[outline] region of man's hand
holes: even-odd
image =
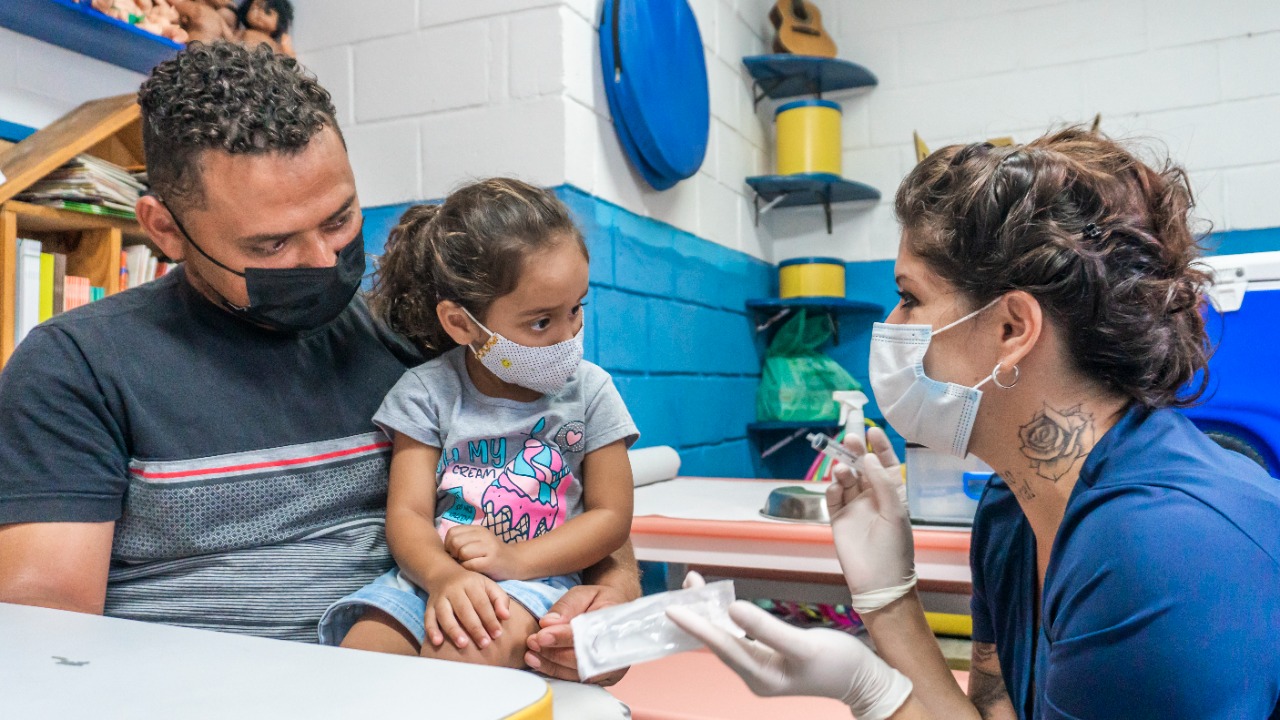
[[[628,598],[612,587],[596,585],[584,585],[572,588],[558,601],[540,621],[541,629],[529,637],[527,643],[529,650],[525,655],[525,662],[533,669],[552,678],[574,681],[583,681],[578,675],[573,635],[570,620],[581,614],[628,602]],[[603,686],[614,685],[628,672],[626,668],[585,680]]]
[[[517,545],[505,543],[485,527],[476,525],[459,525],[451,528],[447,531],[444,543],[446,551],[465,569],[484,575],[494,580],[522,579]]]

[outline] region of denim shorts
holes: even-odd
[[[338,645],[367,608],[377,608],[393,618],[414,636],[420,644],[425,640],[424,619],[428,594],[401,575],[398,568],[394,567],[369,584],[328,607],[321,618],[318,628],[319,643],[327,645]],[[581,575],[575,574],[525,581],[501,581],[497,584],[514,600],[530,612],[538,620],[572,587],[581,584]]]

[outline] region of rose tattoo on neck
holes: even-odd
[[[1021,453],[1030,460],[1031,466],[1040,477],[1056,482],[1066,475],[1079,460],[1087,455],[1094,443],[1094,425],[1092,415],[1082,411],[1082,404],[1061,412],[1045,404],[1043,410],[1036,414],[1030,422],[1020,428]]]

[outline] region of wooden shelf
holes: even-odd
[[[123,245],[145,244],[159,255],[136,220],[92,214],[16,201],[12,198],[81,152],[127,167],[144,164],[140,112],[134,96],[130,95],[90,101],[0,153],[0,169],[8,180],[0,185],[0,368],[14,351],[15,329],[17,240],[22,237],[41,241],[44,251],[67,255],[67,273],[88,278],[91,284],[112,295],[120,289],[121,250]],[[28,0],[15,5],[29,6],[30,11],[43,10],[32,5],[53,4],[53,0]],[[0,0],[1,15],[9,13],[12,5]]]
[[[125,245],[144,244],[151,246],[149,238],[136,220],[97,215],[15,201],[10,201],[0,206],[0,210],[8,210],[18,214],[18,230],[38,233],[51,232],[78,232],[91,229],[115,229],[120,231]]]

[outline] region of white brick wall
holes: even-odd
[[[135,92],[145,76],[125,69],[93,59],[0,27],[0,119],[36,128],[43,127],[85,101],[102,97]]]
[[[877,186],[886,198],[863,218],[838,212],[836,234],[828,240],[819,213],[799,218],[800,210],[767,215],[762,229],[771,239],[774,260],[821,252],[853,259],[887,259],[895,256],[897,231],[892,220],[891,198],[896,185],[914,165],[910,132],[918,129],[931,148],[1006,134],[1025,142],[1055,126],[1088,122],[1101,111],[1104,130],[1113,136],[1144,141],[1157,152],[1163,150],[1190,170],[1198,201],[1197,214],[1218,230],[1280,226],[1280,205],[1271,198],[1280,176],[1280,4],[1266,0],[1244,0],[1227,4],[1187,0],[982,0],[963,3],[935,0],[825,2],[828,28],[834,27],[841,56],[866,64],[880,78],[880,85],[863,99],[845,100],[845,175]],[[862,102],[869,121],[869,135],[861,139],[850,107]]]
[[[650,215],[712,240],[766,258],[770,247],[751,223],[745,177],[769,170],[765,114],[755,114],[741,56],[764,52],[767,0],[694,0],[693,5],[703,35],[714,115],[706,161],[697,175],[664,193],[654,191],[632,170],[621,151],[609,117],[598,54],[599,0],[489,0],[477,3],[448,3],[437,0],[391,0],[354,17],[349,4],[323,0],[299,8],[296,39],[301,59],[333,93],[347,137],[363,204],[380,205],[440,197],[468,178],[510,173],[548,186],[567,182],[639,213]]]
[[[593,194],[734,248],[771,260],[816,253],[862,260],[893,258],[898,240],[890,204],[894,189],[914,163],[910,132],[917,129],[932,147],[1008,134],[1023,142],[1062,124],[1086,122],[1101,111],[1104,129],[1113,135],[1152,138],[1191,170],[1202,214],[1220,230],[1280,226],[1280,203],[1268,202],[1269,189],[1280,176],[1280,9],[1275,0],[1241,0],[1225,5],[1186,0],[818,0],[843,57],[862,63],[877,75],[881,84],[870,93],[842,95],[845,175],[879,187],[886,199],[874,207],[837,207],[834,234],[828,237],[820,209],[773,210],[756,229],[744,177],[772,170],[772,115],[776,102],[752,109],[750,81],[741,64],[742,55],[764,53],[772,36],[765,16],[772,0],[690,0],[704,37],[713,117],[707,158],[697,175],[663,194],[648,188],[624,159],[609,119],[597,49],[600,0],[493,0],[459,4],[437,0],[384,0],[356,13],[339,0],[312,0],[298,10],[297,41],[302,59],[332,91],[349,136],[363,203],[375,205],[438,197],[469,177],[508,172],[544,184],[572,183]]]

